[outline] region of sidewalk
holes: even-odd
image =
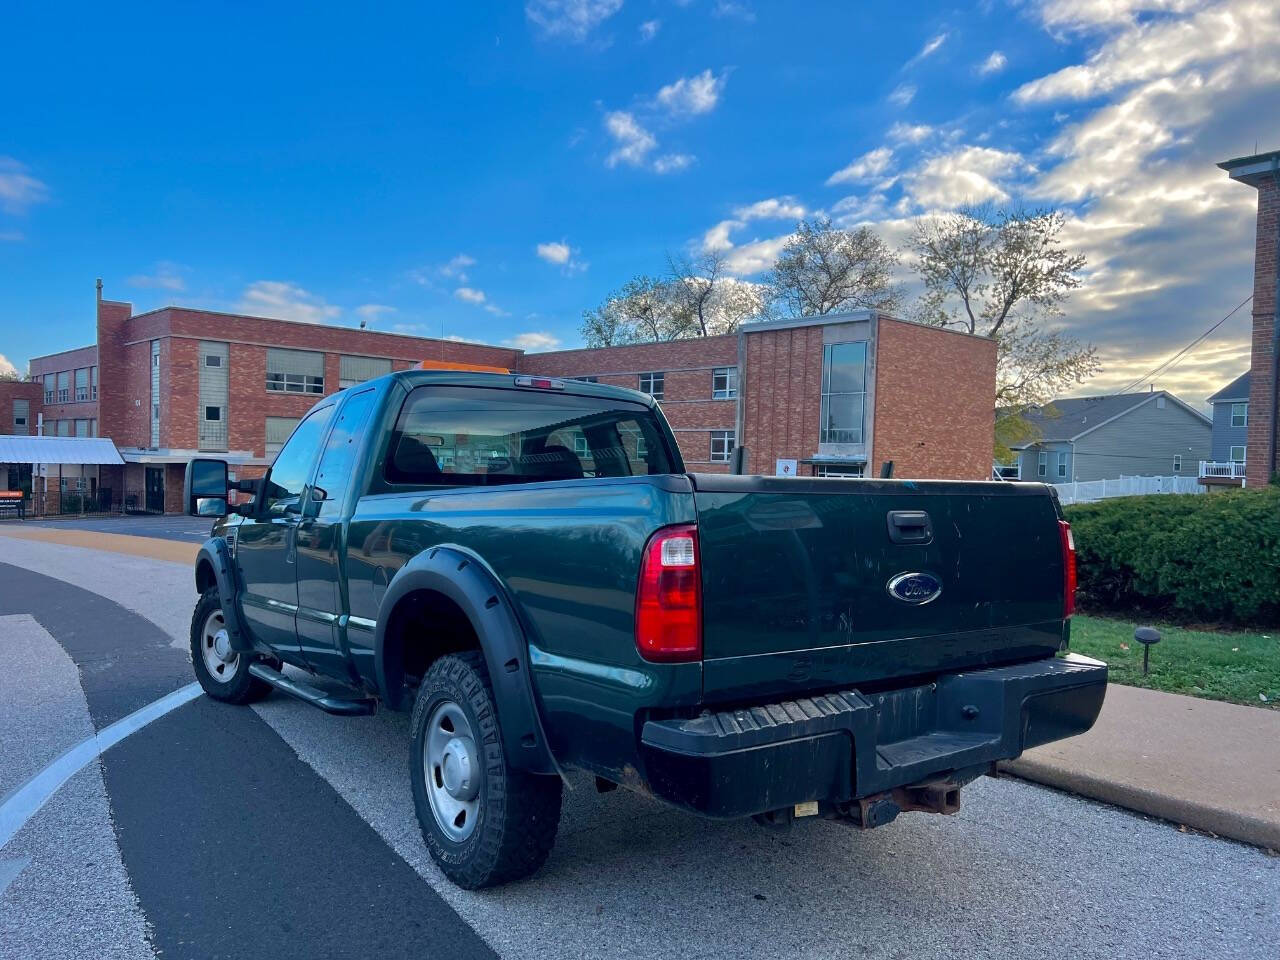
[[[80,547],[138,556],[193,566],[200,545],[145,537],[71,529],[57,529],[7,524],[0,526],[0,537],[10,537]],[[0,549],[0,560],[4,555]]]
[[[1034,749],[1002,767],[1016,776],[1249,843],[1280,851],[1280,712],[1112,684],[1095,728],[1081,736]]]

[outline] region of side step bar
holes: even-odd
[[[377,707],[377,700],[372,698],[362,698],[348,699],[330,696],[323,691],[309,685],[292,680],[263,663],[254,661],[249,667],[250,674],[284,692],[331,714],[347,716],[361,716],[375,714]]]

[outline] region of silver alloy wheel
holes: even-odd
[[[201,651],[207,672],[217,683],[228,683],[235,677],[239,654],[232,649],[221,608],[211,612],[206,619],[202,630]]]
[[[471,726],[461,707],[452,701],[444,701],[436,706],[428,722],[424,746],[424,762],[428,797],[434,818],[442,831],[455,842],[463,842],[473,833],[479,814],[479,796],[482,771]]]

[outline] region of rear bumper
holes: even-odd
[[[713,817],[741,817],[813,801],[844,802],[1018,756],[1025,749],[1087,731],[1095,722],[1103,701],[1107,679],[1107,665],[1079,655],[1070,655],[1011,666],[946,674],[931,684],[871,694],[853,689],[810,698],[751,706],[682,720],[648,721],[642,729],[641,746],[645,777],[654,793],[674,804]]]

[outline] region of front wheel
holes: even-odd
[[[469,890],[493,886],[530,876],[544,863],[554,843],[561,811],[562,787],[559,777],[532,774],[512,768],[505,757],[493,694],[483,656],[477,651],[442,656],[429,668],[417,694],[411,724],[410,776],[416,812],[430,853],[441,870],[456,884]]]
[[[190,644],[194,672],[204,692],[212,698],[235,704],[244,704],[260,700],[272,690],[271,685],[249,674],[249,666],[255,657],[251,654],[237,652],[231,648],[219,593],[216,586],[203,592],[192,616]]]

